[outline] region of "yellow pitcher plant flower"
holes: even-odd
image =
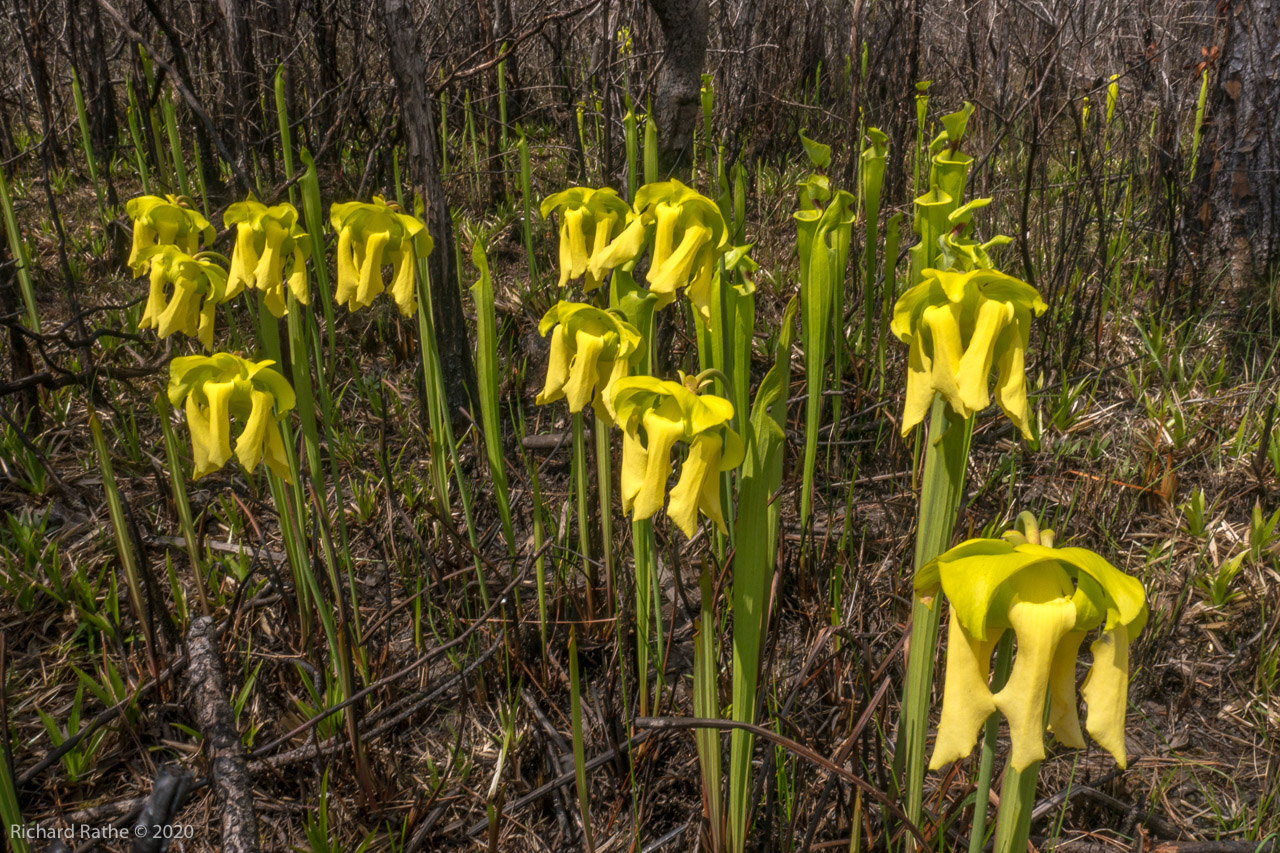
[[[590,401],[597,416],[606,423],[612,425],[613,415],[609,408],[607,393],[612,384],[628,375],[631,363],[640,353],[643,338],[633,326],[615,314],[587,304],[561,301],[548,310],[538,325],[540,334],[552,333],[546,383],[536,402],[540,405],[567,398],[571,413],[579,413]]]
[[[611,405],[624,432],[620,491],[624,512],[631,513],[636,521],[651,518],[664,504],[668,479],[672,471],[671,454],[677,440],[690,446],[676,486],[671,490],[667,514],[688,538],[695,534],[699,510],[714,522],[722,532],[727,532],[720,501],[720,474],[740,465],[746,449],[740,436],[728,425],[735,411],[730,401],[710,394],[699,395],[684,384],[643,376],[618,379],[610,388]]]
[[[126,205],[126,211],[133,223],[132,247],[127,263],[135,277],[140,276],[148,269],[148,263],[142,256],[143,251],[154,246],[174,245],[189,255],[197,254],[202,240],[207,247],[217,234],[206,218],[189,206],[187,199],[171,195],[162,197],[146,195],[131,199]]]
[[[547,197],[541,204],[540,213],[545,220],[554,212],[559,214],[559,286],[563,288],[572,279],[585,275],[584,290],[589,292],[600,287],[608,271],[635,258],[643,248],[646,234],[646,220],[640,216],[611,188],[594,189],[575,187]]]
[[[168,397],[174,407],[184,404],[193,447],[194,478],[198,479],[218,470],[231,458],[231,418],[235,419],[242,427],[233,451],[242,465],[251,474],[262,461],[280,478],[290,481],[291,475],[279,427],[279,420],[295,403],[294,392],[283,376],[271,367],[272,360],[253,362],[228,353],[217,353],[210,356],[191,356],[175,358],[171,363]]]
[[[1065,746],[1084,748],[1076,700],[1076,659],[1082,642],[1092,630],[1102,629],[1090,648],[1093,660],[1081,693],[1088,707],[1086,729],[1095,742],[1112,754],[1120,768],[1126,766],[1124,723],[1127,705],[1129,645],[1140,633],[1148,617],[1143,584],[1085,548],[1052,548],[1052,530],[1027,537],[1015,531],[1000,539],[971,539],[942,554],[916,574],[916,593],[932,603],[939,587],[951,604],[942,713],[930,768],[936,769],[971,754],[984,721],[998,709],[1008,720],[1012,747],[1009,765],[1020,773],[1044,758],[1044,725],[1046,694],[1048,698],[1048,730]],[[993,695],[987,684],[992,652],[1003,631],[1014,630],[1017,649],[1007,684]]]
[[[300,304],[308,305],[309,291],[306,261],[311,253],[311,242],[298,223],[298,211],[292,204],[284,203],[269,207],[251,199],[230,205],[222,217],[227,228],[236,226],[237,236],[230,264],[229,280],[231,289],[237,292],[247,286],[263,291],[265,304],[274,316],[278,318],[287,314],[285,284]]]
[[[138,253],[138,262],[150,266],[150,283],[148,299],[139,322],[139,328],[154,328],[161,339],[177,332],[197,338],[206,350],[212,349],[215,306],[233,297],[239,290],[229,287],[227,271],[205,256],[191,256],[175,245],[159,245],[145,248]],[[171,286],[172,296],[167,293]]]
[[[673,302],[677,288],[686,288],[703,322],[710,326],[712,314],[710,303],[713,276],[716,272],[720,255],[728,249],[728,230],[718,206],[710,199],[696,192],[675,179],[644,185],[636,192],[635,207],[642,217],[652,217],[654,231],[651,264],[647,276],[649,290],[658,296],[656,307],[660,308]]]
[[[1025,388],[1024,365],[1031,318],[1043,314],[1047,307],[1033,287],[1011,276],[987,268],[968,271],[925,269],[922,281],[907,291],[895,305],[891,330],[909,349],[906,402],[901,427],[904,436],[926,416],[935,393],[940,393],[955,413],[965,418],[989,406],[988,375],[997,368],[996,398],[1003,411],[1025,436],[1031,438]]]
[[[338,234],[336,302],[345,303],[351,312],[367,306],[386,288],[381,267],[389,264],[393,269],[391,293],[402,315],[411,317],[417,308],[414,272],[416,260],[428,256],[433,248],[433,242],[422,219],[399,211],[398,206],[387,203],[376,195],[373,203],[350,202],[333,204],[331,208],[331,224]]]

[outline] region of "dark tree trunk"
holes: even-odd
[[[68,8],[67,21],[69,51],[81,81],[89,121],[91,142],[99,159],[108,163],[116,150],[118,127],[109,69],[107,63],[107,50],[98,6],[95,0],[77,0]],[[82,7],[84,15],[83,21],[78,13]]]
[[[388,40],[390,64],[400,104],[400,116],[406,144],[405,174],[413,191],[421,196],[425,205],[425,218],[435,246],[429,261],[432,310],[436,326],[436,341],[446,392],[451,408],[466,407],[475,397],[475,377],[458,282],[458,271],[454,269],[454,242],[451,219],[441,178],[433,106],[422,47],[408,0],[385,0],[384,19]]]
[[[26,56],[34,90],[45,130],[41,145],[46,147],[55,161],[60,162],[64,159],[64,149],[57,135],[53,130],[55,126],[52,95],[41,36],[42,26],[36,9],[19,1],[15,6],[19,36]]]
[[[668,177],[687,167],[691,161],[694,131],[700,118],[701,73],[704,69],[708,37],[708,0],[648,0],[658,18],[664,38],[664,53],[657,72],[654,106],[658,128],[661,172]]]
[[[1185,214],[1193,256],[1197,256],[1200,282],[1213,281],[1224,266],[1233,291],[1240,293],[1268,280],[1280,259],[1280,179],[1275,166],[1280,160],[1280,64],[1280,0],[1235,0],[1225,4],[1219,31],[1221,51],[1208,99],[1205,129],[1194,185],[1189,190]]]
[[[260,139],[260,128],[256,119],[258,112],[258,100],[255,88],[254,56],[252,35],[246,15],[243,0],[218,0],[226,31],[228,104],[232,111],[231,123],[234,129],[233,140],[233,153],[240,169],[247,172],[249,167],[248,154],[252,140]]]

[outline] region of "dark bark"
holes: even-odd
[[[119,132],[114,99],[107,62],[107,53],[100,13],[96,2],[92,0],[75,0],[68,9],[67,28],[70,55],[80,78],[90,130],[91,143],[99,160],[107,164],[115,151]]]
[[[707,49],[708,33],[708,0],[649,0],[650,5],[657,16],[663,33],[664,48],[656,79],[654,104],[660,153],[660,170],[666,178],[687,167],[691,161],[694,132],[701,115],[700,90]]]
[[[257,119],[259,115],[252,36],[242,0],[217,0],[225,25],[227,57],[227,92],[234,132],[232,145],[237,165],[243,170],[248,170],[248,154],[252,141],[260,138],[260,125]]]
[[[45,131],[41,144],[58,164],[64,160],[65,152],[60,139],[52,130],[56,126],[54,121],[52,93],[41,34],[42,28],[36,8],[16,0],[15,9],[18,17],[17,26]]]
[[[1203,139],[1194,185],[1189,190],[1185,215],[1191,251],[1197,257],[1201,281],[1213,281],[1224,266],[1232,290],[1239,294],[1269,279],[1280,259],[1280,178],[1274,168],[1280,157],[1280,56],[1275,47],[1280,41],[1280,0],[1238,0],[1224,4],[1219,31],[1220,57],[1212,74]]]
[[[447,397],[452,409],[469,406],[475,395],[475,375],[460,294],[458,271],[454,269],[454,239],[451,219],[441,178],[434,112],[422,46],[408,0],[385,0],[384,19],[388,39],[389,59],[400,105],[400,117],[406,145],[405,174],[413,193],[422,197],[425,207],[425,219],[434,242],[434,250],[429,258],[430,290],[438,353]]]

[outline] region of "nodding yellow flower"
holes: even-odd
[[[1111,123],[1118,98],[1119,92],[1118,79],[1122,76],[1118,73],[1110,75],[1107,88],[1106,97],[1106,101],[1105,120],[1108,125]]]
[[[916,592],[930,602],[940,587],[951,605],[942,713],[930,768],[936,769],[971,754],[979,730],[989,715],[998,709],[1008,720],[1012,747],[1010,765],[1020,772],[1044,758],[1045,703],[1048,696],[1048,730],[1065,746],[1084,748],[1075,693],[1077,654],[1088,633],[1100,627],[1101,633],[1091,646],[1093,661],[1081,693],[1088,707],[1086,729],[1095,742],[1111,753],[1120,767],[1126,766],[1124,725],[1127,701],[1129,644],[1139,635],[1148,617],[1143,584],[1087,549],[1052,547],[1052,530],[1031,537],[1010,531],[1003,539],[973,539],[956,546],[922,568],[915,582]],[[1003,631],[1014,630],[1017,650],[1008,682],[994,695],[987,685],[992,652]]]
[[[300,228],[298,212],[292,204],[284,203],[269,207],[251,199],[230,205],[223,216],[224,226],[237,228],[237,237],[230,265],[229,287],[237,293],[246,286],[264,291],[264,303],[276,318],[283,317],[287,312],[285,283],[300,305],[308,305],[309,289],[306,262],[311,253],[311,244],[307,234]]]
[[[576,187],[548,196],[539,207],[544,220],[554,212],[559,213],[559,286],[564,287],[572,279],[585,275],[584,290],[589,292],[600,287],[607,272],[636,258],[644,246],[647,220],[639,216],[610,188],[594,189]]]
[[[376,195],[373,203],[350,202],[333,204],[331,208],[331,224],[338,234],[336,302],[343,303],[352,311],[368,306],[376,296],[386,290],[381,267],[389,264],[393,269],[391,293],[402,315],[413,316],[417,306],[414,274],[415,260],[429,256],[434,243],[421,219],[401,212],[397,206],[387,203]]]
[[[651,518],[664,504],[668,479],[672,471],[671,454],[677,440],[690,446],[676,486],[671,489],[667,515],[690,539],[695,533],[699,511],[716,523],[722,532],[727,532],[720,501],[720,474],[740,465],[746,452],[742,439],[728,425],[735,411],[731,402],[713,395],[699,395],[681,383],[659,380],[645,375],[618,379],[610,388],[611,405],[624,432],[620,491],[624,512],[631,513],[636,521]]]
[[[190,207],[188,199],[171,195],[160,197],[147,195],[131,199],[126,205],[126,211],[133,223],[132,248],[127,262],[135,278],[141,276],[148,267],[146,259],[142,257],[143,251],[154,246],[174,245],[190,256],[196,254],[203,240],[206,246],[212,242],[216,235],[212,226],[201,214]]]
[[[1025,390],[1024,361],[1032,315],[1042,315],[1047,308],[1036,290],[1024,282],[994,270],[978,269],[966,272],[925,269],[922,281],[907,291],[895,305],[891,330],[909,348],[907,388],[902,430],[904,436],[927,415],[935,392],[941,394],[956,414],[965,418],[989,406],[988,378],[994,367],[997,371],[996,401],[1025,437],[1031,438]]]
[[[192,440],[194,463],[194,478],[198,479],[220,469],[232,457],[231,422],[233,416],[241,428],[233,451],[243,467],[252,473],[262,461],[280,478],[290,480],[291,474],[280,432],[279,420],[295,403],[294,391],[282,375],[270,367],[274,361],[253,362],[228,353],[217,353],[211,356],[191,356],[175,358],[170,364],[169,400],[174,407],[184,404]]]
[[[704,323],[710,327],[712,315],[710,303],[712,279],[717,270],[719,257],[728,247],[728,234],[722,214],[716,203],[674,179],[664,182],[643,185],[637,192],[634,205],[637,211],[654,225],[654,246],[647,278],[650,291],[658,296],[656,306],[660,308],[674,301],[677,288],[686,288]]]
[[[613,425],[613,414],[609,407],[607,393],[612,384],[628,375],[631,362],[639,355],[642,342],[641,333],[617,315],[586,304],[561,301],[548,310],[539,324],[539,332],[544,336],[550,331],[552,335],[546,382],[536,401],[540,405],[567,398],[571,412],[578,413],[590,402],[597,416],[609,425]]]
[[[229,287],[227,271],[205,257],[193,257],[174,245],[159,245],[142,249],[138,254],[138,262],[150,266],[150,283],[148,299],[139,323],[139,328],[154,328],[161,339],[177,332],[197,338],[206,350],[212,349],[215,306],[233,297],[237,291]],[[166,290],[172,286],[172,297]]]

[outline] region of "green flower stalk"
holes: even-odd
[[[709,327],[714,326],[711,295],[712,282],[720,257],[728,248],[728,232],[722,215],[716,203],[675,179],[663,182],[646,184],[636,192],[635,207],[642,217],[653,224],[653,250],[647,278],[650,292],[657,294],[657,308],[673,303],[677,290],[684,287],[703,323]]]
[[[353,311],[369,306],[376,296],[388,289],[383,279],[382,266],[392,266],[391,294],[403,316],[413,316],[417,308],[414,270],[416,261],[429,255],[433,248],[433,241],[421,219],[401,212],[397,205],[387,203],[376,195],[373,203],[350,202],[331,205],[330,222],[338,234],[337,257],[338,278],[335,299]]]
[[[294,392],[283,376],[271,368],[272,361],[253,362],[228,353],[217,353],[211,356],[191,356],[175,358],[171,363],[168,397],[174,407],[184,404],[193,445],[194,478],[198,479],[219,470],[233,455],[231,443],[231,421],[233,417],[242,426],[233,451],[243,468],[252,473],[262,461],[282,480],[291,481],[292,477],[281,435],[279,421],[295,404]]]
[[[312,243],[308,234],[300,228],[298,211],[292,204],[284,203],[269,207],[251,199],[229,206],[223,217],[224,225],[229,228],[235,226],[237,235],[229,272],[230,286],[237,292],[246,286],[263,291],[265,304],[276,318],[284,317],[288,311],[285,284],[300,305],[309,305],[309,282],[306,262],[312,251]]]
[[[560,301],[549,310],[540,321],[539,331],[544,336],[551,331],[551,345],[545,387],[535,400],[540,405],[566,399],[571,413],[580,413],[589,402],[597,417],[607,425],[612,425],[614,420],[608,401],[608,392],[615,383],[628,375],[631,365],[639,356],[643,342],[640,333],[629,323],[615,314],[587,304]]]
[[[744,446],[739,434],[728,426],[734,415],[733,403],[713,395],[698,395],[685,385],[644,376],[619,379],[610,388],[611,405],[624,432],[620,490],[624,510],[636,520],[650,519],[666,502],[666,485],[672,470],[671,453],[678,440],[690,446],[677,485],[671,490],[667,514],[690,539],[695,533],[699,511],[713,521],[722,532],[727,532],[720,501],[721,472],[735,469],[744,459]]]
[[[144,248],[137,255],[137,263],[150,266],[149,293],[139,327],[155,329],[161,339],[177,332],[197,338],[206,350],[212,350],[216,306],[236,296],[241,288],[229,285],[227,271],[205,256],[193,257],[175,245],[159,245]]]
[[[133,223],[132,248],[127,262],[134,276],[139,278],[149,266],[142,254],[149,247],[173,245],[189,255],[197,254],[202,242],[207,247],[216,237],[214,229],[205,217],[189,206],[189,199],[171,195],[160,197],[147,195],[131,199],[126,205],[126,211]]]
[[[1031,437],[1026,401],[1024,365],[1031,315],[1041,316],[1047,308],[1034,287],[995,270],[949,271],[926,269],[923,281],[906,292],[895,306],[891,330],[909,349],[906,403],[901,427],[904,436],[925,419],[937,392],[955,413],[965,419],[990,404],[988,380],[994,365],[998,370],[995,395],[1002,409],[1025,437]]]
[[[588,292],[598,289],[608,271],[635,258],[643,248],[646,235],[646,219],[636,215],[629,205],[611,188],[594,189],[575,187],[547,197],[541,204],[540,213],[545,220],[554,212],[559,215],[559,241],[560,287],[565,287],[570,280],[585,275],[584,290]]]

